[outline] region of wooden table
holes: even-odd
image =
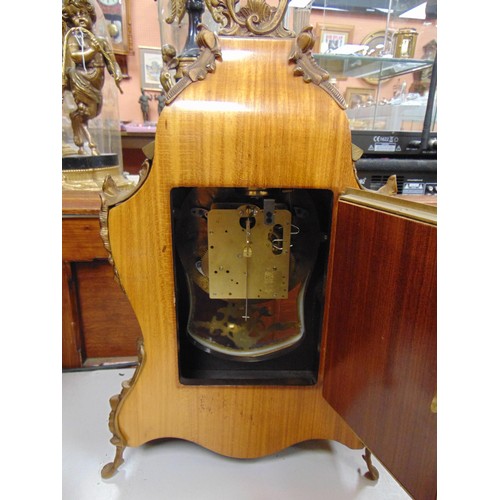
[[[99,222],[100,198],[97,192],[81,191],[64,191],[63,196],[62,225],[62,363],[63,369],[97,366],[110,363],[130,363],[136,360],[136,341],[141,332],[134,313],[127,298],[114,279],[113,270],[107,260],[108,256],[99,234],[100,229]]]

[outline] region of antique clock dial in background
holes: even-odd
[[[96,0],[100,7],[106,20],[113,47],[115,54],[128,54],[129,50],[129,25],[127,7],[127,0]]]

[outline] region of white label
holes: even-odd
[[[396,145],[394,144],[376,144],[374,149],[376,150],[374,151],[390,152],[394,152],[396,148]]]

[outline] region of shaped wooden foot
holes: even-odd
[[[365,461],[367,465],[368,471],[363,475],[368,479],[374,481],[378,480],[379,476],[379,472],[373,464],[371,459],[371,455],[372,455],[369,449],[365,447],[365,454],[361,456]]]

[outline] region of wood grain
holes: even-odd
[[[82,365],[81,339],[80,330],[80,322],[79,318],[75,283],[73,277],[72,268],[70,262],[63,262],[62,267],[62,365],[63,369],[79,367]]]
[[[100,197],[98,192],[93,191],[67,190],[63,190],[62,197],[62,211],[63,217],[74,215],[80,216],[84,215],[97,216],[100,208]]]
[[[86,358],[104,358],[137,356],[137,340],[141,333],[139,325],[126,296],[114,280],[113,270],[107,261],[99,260],[87,263],[81,262],[76,265],[76,272],[78,283],[78,294],[81,319],[81,325]]]
[[[103,358],[136,357],[136,341],[140,331],[137,320],[125,295],[113,278],[113,270],[107,260],[108,255],[100,236],[98,215],[100,207],[99,193],[87,191],[63,191],[62,247],[63,269],[62,292],[62,369],[69,369],[101,363]]]
[[[63,244],[62,255],[63,261],[90,261],[99,258],[106,259],[108,255],[104,247],[99,234],[99,220],[95,217],[85,217],[83,218],[64,218],[62,222],[62,232]]]
[[[322,396],[323,366],[321,361],[318,384],[311,386],[184,386],[179,383],[170,207],[170,190],[175,187],[287,187],[332,189],[336,197],[345,186],[358,187],[352,167],[350,132],[346,115],[323,90],[293,75],[293,66],[287,62],[292,40],[254,39],[222,39],[221,43],[223,62],[201,82],[192,83],[162,114],[157,127],[155,156],[151,171],[142,188],[127,201],[110,209],[108,220],[111,249],[122,283],[139,320],[144,340],[145,359],[136,379],[119,403],[114,418],[116,432],[126,445],[137,446],[155,438],[176,437],[193,441],[221,454],[241,458],[251,458],[269,454],[301,441],[314,438],[335,439],[351,447],[361,447],[360,441]],[[327,291],[331,278],[330,274],[327,279]]]
[[[339,205],[332,299],[332,313],[330,317],[324,395],[364,442],[416,500],[436,498],[436,414],[431,411],[431,404],[436,392],[436,226],[411,220],[341,201]]]

